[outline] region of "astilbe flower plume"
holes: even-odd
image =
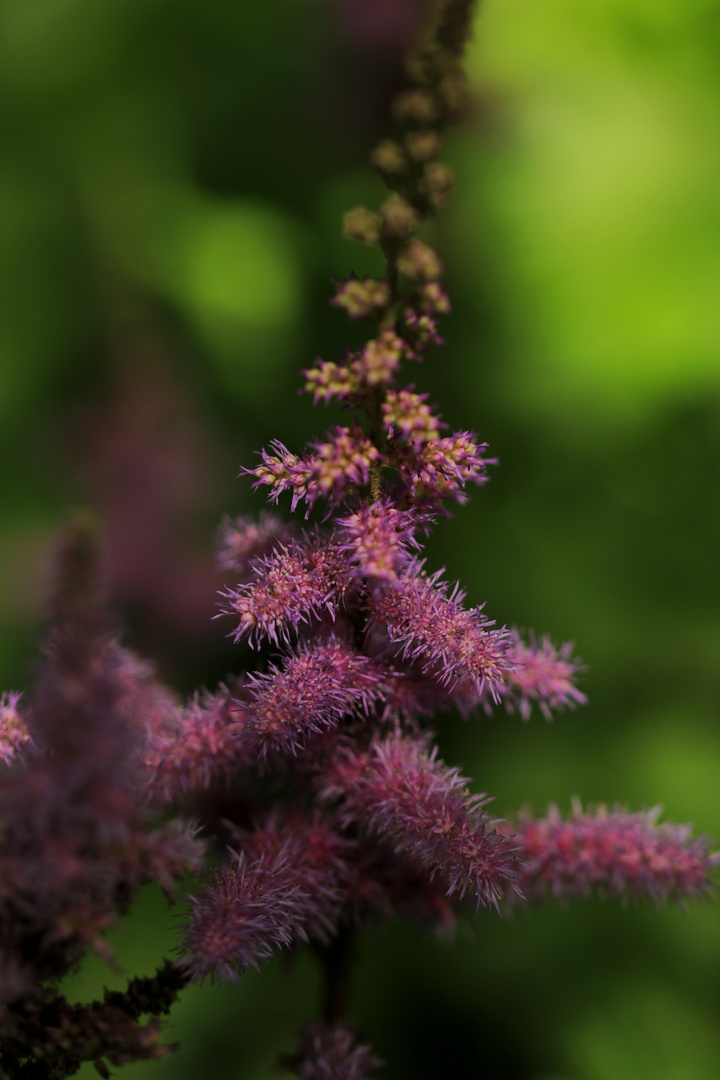
[[[546,818],[519,820],[515,839],[523,856],[522,875],[523,887],[531,900],[585,896],[594,891],[602,895],[648,896],[657,902],[704,894],[709,890],[709,871],[720,863],[720,854],[709,855],[707,838],[693,837],[690,826],[658,823],[660,808],[638,813],[629,813],[621,808],[602,808],[585,812],[577,801],[568,818],[564,820],[555,806],[551,807]]]
[[[321,524],[297,530],[275,514],[225,519],[220,533],[218,565],[235,579],[223,592],[221,614],[233,620],[230,637],[255,649],[249,669],[181,702],[111,635],[82,576],[57,605],[38,685],[28,703],[13,694],[0,698],[0,802],[0,993],[11,1010],[12,1050],[0,1050],[0,1068],[20,1078],[32,1046],[41,1046],[44,1063],[32,1080],[60,1080],[85,1059],[131,1060],[161,1053],[157,1023],[137,1026],[142,1010],[158,1017],[186,981],[235,980],[276,953],[308,944],[319,959],[326,980],[323,1020],[307,1027],[288,1066],[302,1080],[367,1080],[380,1062],[346,1023],[350,943],[364,925],[402,913],[446,934],[461,911],[597,893],[677,900],[707,892],[718,858],[684,826],[658,824],[656,814],[603,809],[508,822],[488,817],[489,796],[474,793],[458,768],[443,763],[426,722],[436,711],[490,712],[500,703],[526,720],[536,706],[544,716],[585,703],[572,647],[498,626],[481,605],[466,605],[464,590],[427,568],[420,537],[449,506],[465,502],[468,483],[484,484],[493,459],[474,432],[447,430],[426,394],[399,384],[406,362],[416,363],[440,342],[439,319],[450,312],[440,257],[416,230],[446,203],[453,172],[438,159],[445,127],[461,112],[464,95],[460,58],[470,27],[473,0],[431,0],[428,27],[407,65],[408,85],[392,102],[398,130],[375,147],[370,159],[391,192],[378,211],[356,206],[343,218],[346,237],[379,248],[387,267],[382,279],[354,278],[336,284],[335,303],[351,317],[377,324],[364,345],[304,370],[305,388],[317,404],[336,402],[354,415],[296,454],[276,438],[243,473],[277,505],[284,496],[308,518],[324,502]],[[104,931],[148,880],[170,889],[182,872],[197,869],[206,844],[213,862],[195,881],[177,962],[163,965],[149,988],[136,984],[109,1004],[95,1002],[80,1016],[48,997],[70,1034],[39,1040],[33,1011],[42,980],[56,980],[72,967],[88,943],[102,950]],[[116,1042],[87,1039],[103,1023]],[[193,834],[195,814],[203,827],[202,841]]]
[[[342,752],[332,764],[322,784],[321,797],[325,802],[341,797],[340,815],[346,824],[359,823],[366,830],[388,839],[396,850],[424,867],[431,879],[439,877],[449,895],[462,899],[467,893],[475,898],[478,905],[496,904],[508,887],[513,887],[517,874],[512,842],[492,827],[484,814],[485,796],[470,796],[466,782],[457,769],[446,766],[438,759],[436,747],[428,752],[423,742],[411,737],[396,734],[372,743],[366,752]]]
[[[518,711],[523,719],[529,719],[533,703],[537,704],[546,719],[550,719],[552,709],[572,708],[586,703],[586,696],[577,687],[574,681],[581,669],[579,663],[572,656],[572,645],[567,643],[557,649],[546,635],[537,643],[532,635],[529,644],[524,644],[517,631],[513,632],[507,655],[511,667],[506,676],[506,684],[501,693],[504,702],[509,711]]]
[[[585,703],[572,647],[498,626],[481,605],[466,606],[464,590],[427,568],[420,537],[449,505],[465,502],[468,483],[484,484],[493,459],[473,432],[448,431],[426,395],[399,383],[404,362],[416,361],[441,340],[437,321],[450,310],[438,254],[416,234],[418,224],[444,205],[453,175],[437,158],[443,126],[454,116],[462,96],[458,63],[472,5],[465,0],[438,0],[435,20],[410,69],[417,84],[394,101],[400,132],[373,150],[372,161],[392,192],[377,213],[358,206],[343,219],[346,237],[381,248],[388,267],[384,280],[350,278],[337,286],[334,302],[353,317],[378,323],[366,344],[337,361],[320,359],[302,375],[315,404],[339,402],[354,418],[296,455],[275,439],[256,466],[243,469],[276,505],[286,493],[293,512],[303,503],[307,517],[322,499],[327,504],[322,527],[294,538],[276,521],[225,527],[222,564],[237,566],[238,584],[225,592],[223,610],[236,620],[232,636],[255,647],[282,647],[281,656],[262,661],[233,693],[234,722],[221,730],[238,748],[227,756],[269,786],[254,821],[239,821],[231,856],[196,893],[183,944],[184,964],[194,978],[232,978],[277,951],[307,941],[321,958],[326,974],[325,1022],[308,1028],[290,1065],[298,1077],[356,1080],[374,1067],[373,1055],[345,1026],[343,988],[349,936],[368,921],[402,912],[444,931],[465,902],[483,908],[592,891],[677,899],[705,891],[716,859],[684,830],[656,824],[654,816],[599,812],[510,824],[488,817],[486,795],[474,795],[458,768],[445,765],[423,724],[434,711],[453,705],[466,715],[502,704],[526,720],[536,706],[544,716]]]
[[[246,758],[262,764],[268,756],[296,755],[317,735],[336,727],[352,713],[367,713],[381,690],[381,672],[368,657],[333,637],[328,640],[302,646],[297,652],[288,656],[282,667],[271,665],[268,671],[250,676],[242,706],[243,720],[236,742],[243,747]]]
[[[277,546],[271,555],[258,558],[252,565],[253,579],[226,591],[223,610],[240,618],[234,635],[236,642],[246,639],[256,647],[266,638],[274,643],[287,642],[300,627],[323,617],[334,620],[336,612],[343,605],[346,592],[352,583],[346,558],[336,545],[316,538],[302,542],[293,540]]]
[[[201,981],[206,977],[235,980],[247,967],[255,967],[279,949],[310,937],[327,942],[337,922],[342,896],[340,881],[347,873],[343,860],[346,841],[319,818],[303,815],[284,821],[282,829],[276,819],[250,833],[245,839],[244,850],[233,857],[231,863],[220,870],[193,903],[183,947],[187,966],[194,978]]]
[[[137,1024],[141,1012],[159,1014],[168,1002],[163,989],[173,983],[172,1000],[185,979],[170,975],[158,981],[158,997],[148,995],[145,1008],[137,1012],[121,993],[116,1013],[107,1013],[103,1002],[71,1007],[52,985],[75,967],[86,946],[111,958],[104,934],[135,898],[141,886],[155,880],[168,892],[182,875],[200,867],[204,846],[180,820],[158,825],[145,805],[142,754],[146,719],[156,714],[161,696],[146,666],[119,646],[110,630],[96,583],[96,546],[91,528],[81,521],[70,529],[62,544],[52,617],[35,686],[23,712],[25,760],[21,769],[9,769],[0,776],[2,839],[0,846],[0,1003],[0,1066],[5,1074],[22,1076],[26,1058],[43,1062],[39,1076],[64,1076],[75,1072],[83,1060],[129,1061],[163,1055],[158,1023]],[[43,1011],[59,1019],[45,1030],[40,1020]]]
[[[493,629],[494,623],[486,617],[480,607],[468,609],[463,606],[464,593],[457,585],[452,588],[442,580],[441,571],[429,576],[418,561],[408,572],[396,582],[374,591],[370,603],[371,618],[379,626],[384,627],[390,641],[404,659],[418,660],[426,672],[436,675],[440,682],[451,689],[461,682],[470,682],[479,698],[486,693],[494,700],[498,700],[504,677],[514,665],[507,655],[511,637],[506,629]]]

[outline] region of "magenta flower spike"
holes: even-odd
[[[301,374],[315,404],[336,404],[350,416],[296,454],[276,437],[242,473],[274,505],[273,513],[224,519],[217,560],[228,581],[220,607],[245,668],[183,702],[115,639],[97,586],[92,529],[76,526],[63,552],[51,624],[33,693],[0,696],[0,1074],[20,1080],[62,1080],[90,1060],[105,1078],[109,1066],[165,1054],[159,1019],[188,982],[236,981],[280,952],[311,949],[323,975],[323,999],[320,1018],[304,1026],[294,1054],[282,1062],[299,1080],[370,1080],[382,1063],[352,1025],[348,988],[356,936],[367,927],[402,915],[448,937],[460,916],[495,919],[505,906],[591,895],[678,901],[708,894],[719,857],[686,826],[658,823],[657,813],[600,809],[508,822],[488,816],[489,795],[474,792],[459,768],[442,762],[430,723],[454,712],[483,718],[500,704],[526,721],[536,707],[545,718],[586,703],[572,646],[508,629],[429,564],[422,544],[436,517],[467,501],[469,484],[484,485],[495,460],[475,433],[449,430],[429,398],[405,378],[441,342],[440,321],[451,311],[440,257],[417,231],[447,203],[454,174],[439,158],[445,129],[463,110],[461,59],[473,12],[473,0],[429,0],[427,26],[407,64],[407,85],[391,102],[397,130],[374,148],[370,159],[390,190],[378,211],[356,206],[344,216],[345,237],[377,248],[384,261],[383,275],[336,282],[333,304],[372,326],[365,343],[337,360],[319,359]],[[170,894],[184,875],[193,876],[177,959],[90,1004],[71,1005],[57,988],[89,947],[112,959],[104,934],[151,881]],[[317,523],[296,526],[282,518],[283,504]]]
[[[556,807],[551,807],[546,817],[521,821],[515,838],[521,852],[523,888],[532,900],[585,896],[594,892],[602,895],[645,896],[657,902],[707,894],[711,887],[710,875],[720,862],[720,854],[710,854],[707,838],[693,837],[690,826],[658,823],[660,809],[637,813],[602,807],[585,813],[577,802],[567,820],[562,818]]]
[[[506,891],[514,889],[517,873],[513,842],[495,830],[484,815],[485,796],[471,796],[458,769],[446,766],[437,758],[437,748],[428,751],[424,741],[395,733],[388,738],[373,742],[367,751],[360,753],[344,752],[333,763],[322,786],[321,797],[326,802],[341,798],[339,811],[343,825],[386,838],[398,853],[424,868],[430,879],[438,878],[447,894],[461,900],[467,894],[475,898],[477,906],[496,905]]]

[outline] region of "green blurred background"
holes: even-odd
[[[274,436],[296,449],[333,419],[297,397],[298,369],[359,343],[361,331],[328,305],[332,278],[375,268],[373,253],[339,239],[339,215],[356,202],[379,199],[382,186],[364,164],[400,78],[400,54],[418,16],[415,0],[0,0],[0,665],[3,687],[23,687],[32,668],[57,530],[75,507],[94,505],[106,519],[106,571],[127,637],[182,691],[214,682],[246,661],[216,621],[212,541],[222,512],[257,511],[263,503],[236,474]],[[587,666],[588,709],[547,722],[503,716],[439,722],[442,752],[496,798],[497,814],[581,798],[665,807],[668,816],[720,837],[720,507],[720,3],[711,0],[484,0],[469,61],[473,95],[471,116],[446,147],[460,179],[450,207],[430,234],[446,261],[454,314],[445,324],[446,347],[411,374],[454,426],[475,428],[501,460],[490,484],[436,531],[428,554],[497,619],[574,641]],[[452,946],[405,926],[369,934],[359,949],[354,999],[355,1020],[386,1060],[389,1080],[466,1076],[494,1080],[705,1080],[720,1077],[720,912],[713,902],[689,905],[688,913],[590,901],[573,907],[471,919]],[[127,1067],[128,1078],[271,1080],[275,1056],[290,1049],[298,1022],[313,1016],[320,980],[305,955],[290,965],[277,961],[233,987],[193,988],[175,1010],[169,1034],[184,1050],[160,1063]],[[123,971],[115,973],[92,958],[67,992],[86,999],[156,965],[173,946],[172,912],[148,889],[130,920],[112,935]]]

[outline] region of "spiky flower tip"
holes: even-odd
[[[483,456],[488,444],[477,444],[473,433],[457,432],[450,436],[439,439],[430,439],[418,446],[409,446],[398,454],[398,470],[402,484],[410,492],[413,502],[437,505],[443,500],[451,500],[461,504],[467,501],[467,496],[463,489],[470,480],[479,485],[487,481],[486,469],[488,465],[496,463],[496,459],[487,458]]]
[[[383,1064],[375,1055],[370,1047],[362,1043],[351,1029],[343,1024],[314,1024],[307,1027],[300,1037],[295,1055],[285,1063],[292,1073],[302,1080],[371,1080],[371,1073]]]
[[[510,712],[518,711],[524,720],[530,717],[533,703],[537,704],[546,719],[551,719],[551,711],[586,704],[587,698],[574,684],[574,679],[583,669],[581,663],[572,657],[573,643],[565,643],[558,650],[546,635],[537,643],[532,635],[529,645],[523,642],[517,632],[513,630],[513,637],[507,653],[508,660],[514,665],[505,676],[506,688],[501,691],[503,701]]]
[[[389,439],[402,439],[418,453],[422,446],[431,440],[439,438],[441,428],[445,426],[433,412],[427,401],[428,395],[415,393],[411,387],[398,390],[389,390],[382,405],[382,413],[383,423]]]
[[[483,807],[488,800],[485,796],[471,796],[457,768],[448,767],[438,758],[436,747],[428,752],[426,741],[394,733],[386,739],[374,741],[366,751],[347,751],[337,756],[321,783],[320,798],[324,801],[342,800],[338,813],[345,827],[354,827],[390,841],[397,852],[417,863],[433,878],[438,877],[444,884],[447,894],[461,899],[468,893],[476,898],[478,906],[498,903],[507,888],[513,888],[517,875],[513,841],[489,826]]]
[[[408,567],[415,551],[421,549],[415,534],[419,525],[424,522],[416,512],[396,509],[387,498],[361,508],[349,516],[336,521],[340,541],[339,550],[345,553],[361,575],[388,581],[395,581],[399,572]]]
[[[197,694],[186,707],[177,711],[175,722],[150,735],[141,755],[147,775],[147,793],[151,802],[172,803],[188,795],[207,789],[215,782],[224,781],[243,763],[242,746],[236,737],[236,728],[241,716],[238,706],[233,702],[229,690],[222,688],[215,694]]]
[[[366,713],[382,692],[382,672],[370,659],[343,642],[332,638],[310,645],[304,645],[286,659],[282,667],[271,664],[269,672],[251,675],[243,699],[244,720],[237,736],[246,757],[263,762],[269,757],[296,755],[316,736],[333,729],[350,713]]]
[[[350,427],[335,426],[328,434],[327,441],[311,444],[312,453],[301,458],[294,455],[278,440],[271,443],[272,455],[265,450],[261,452],[262,464],[254,469],[243,469],[245,473],[256,477],[253,487],[270,486],[269,498],[275,502],[284,491],[292,491],[291,510],[295,510],[300,501],[306,501],[309,512],[319,497],[327,497],[335,504],[348,491],[353,492],[368,486],[371,466],[383,457],[358,424]]]
[[[568,819],[564,820],[555,806],[550,807],[547,817],[519,823],[515,838],[521,859],[521,879],[524,891],[534,900],[590,895],[593,891],[603,895],[647,896],[657,902],[707,893],[711,887],[709,874],[720,862],[720,854],[709,854],[707,837],[692,837],[690,826],[658,823],[659,809],[631,814],[619,808],[609,810],[603,806],[585,813],[576,802]]]
[[[251,576],[253,559],[271,554],[277,547],[286,545],[292,538],[293,533],[290,526],[274,515],[261,512],[258,522],[248,517],[239,516],[233,519],[226,517],[221,524],[218,535],[217,552],[217,559],[220,569],[238,572],[243,578]]]
[[[19,704],[22,694],[17,692],[4,692],[0,697],[0,763],[9,764],[20,756],[24,747],[30,742],[30,734],[25,721],[19,709]]]
[[[225,591],[222,611],[240,617],[234,636],[236,643],[246,638],[254,648],[265,638],[276,644],[289,642],[291,634],[297,632],[299,627],[323,616],[333,620],[352,583],[346,556],[331,541],[315,538],[300,542],[293,540],[286,545],[279,545],[271,555],[258,559],[253,566],[254,580]]]
[[[280,824],[275,819],[248,836],[244,843],[245,850],[235,857],[233,864],[221,870],[199,895],[191,897],[192,908],[181,950],[184,964],[194,981],[202,982],[205,978],[236,981],[240,974],[279,950],[311,937],[326,942],[334,931],[343,894],[339,883],[345,874],[342,856],[348,844],[318,817],[305,818]]]
[[[464,594],[457,585],[451,591],[449,584],[442,580],[441,571],[428,576],[422,568],[422,563],[414,563],[396,583],[386,585],[375,591],[371,598],[371,617],[378,625],[384,627],[392,644],[399,649],[403,657],[419,661],[423,670],[436,676],[443,685],[452,689],[457,683],[470,683],[478,697],[487,694],[495,701],[499,700],[504,678],[513,665],[506,654],[512,637],[506,629],[492,629],[494,623],[487,619],[480,608],[466,609],[463,605]]]
[[[305,497],[310,508],[319,497],[329,498],[334,505],[348,490],[355,491],[368,486],[371,466],[381,460],[382,455],[365,434],[361,427],[357,424],[350,428],[337,426],[332,429],[326,442],[312,444],[313,456],[308,459],[309,471],[308,489]]]

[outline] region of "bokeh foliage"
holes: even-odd
[[[498,619],[575,640],[588,665],[589,708],[554,721],[441,718],[440,743],[504,812],[572,797],[666,807],[668,816],[720,836],[720,507],[720,68],[720,5],[715,0],[484,0],[471,57],[473,115],[447,146],[460,183],[433,237],[444,257],[456,313],[445,324],[447,343],[416,375],[455,427],[475,427],[502,461],[490,484],[434,535],[430,554]],[[37,640],[53,535],[73,506],[95,503],[107,518],[114,595],[131,639],[184,691],[245,661],[210,620],[216,583],[208,564],[212,535],[221,512],[260,508],[236,468],[276,435],[296,450],[326,419],[296,395],[297,369],[359,342],[359,331],[328,305],[331,277],[373,271],[372,254],[339,239],[340,212],[382,191],[364,163],[398,79],[398,52],[413,0],[279,0],[266,5],[234,0],[4,0],[0,4],[0,411],[0,667],[6,688],[25,685]],[[593,903],[472,922],[474,936],[447,946],[406,927],[363,942],[358,958],[355,1015],[398,1079],[463,1074],[510,1080],[712,1080],[720,1070],[720,913],[716,903],[660,912]],[[314,1004],[319,975],[307,958],[287,969],[280,961],[234,987],[192,989],[177,1009],[171,1034],[185,1050],[157,1065],[132,1065],[127,1076],[184,1079],[198,1074],[264,1080]],[[128,974],[149,972],[173,944],[165,902],[150,892],[114,940]],[[85,998],[125,979],[92,958],[74,990]]]

